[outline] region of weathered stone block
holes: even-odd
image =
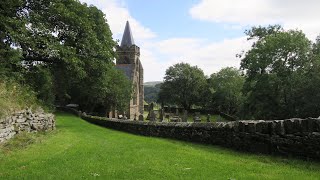
[[[26,122],[27,119],[23,117],[18,117],[20,118],[16,119],[16,123],[21,123]]]
[[[285,133],[285,130],[283,125],[283,121],[281,120],[276,120],[272,123],[274,123],[274,126],[275,134],[282,135],[286,134]]]
[[[290,119],[286,119],[288,120],[284,120],[283,124],[284,122],[284,126],[285,132],[287,134],[293,134],[294,132],[294,120]]]
[[[249,122],[247,125],[247,131],[245,132],[251,133],[255,133],[256,131],[256,123],[254,122]]]
[[[314,132],[320,132],[320,119],[313,119],[313,129],[312,127],[313,131]]]
[[[261,127],[260,127],[261,129],[261,133],[264,134],[270,134],[271,133],[270,128],[271,126],[269,122],[265,121],[263,122],[261,122],[259,123]]]
[[[239,132],[244,132],[245,130],[245,123],[241,121],[240,122],[239,120],[238,125]]]

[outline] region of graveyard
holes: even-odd
[[[197,112],[197,110],[193,110],[193,113],[189,113],[183,109],[177,110],[174,108],[170,110],[166,111],[159,108],[150,109],[149,106],[144,106],[146,107],[143,116],[144,120],[148,121],[153,119],[154,121],[167,122],[221,122],[228,121],[223,116],[211,112],[211,114],[206,113],[202,112]],[[155,117],[150,117],[150,115],[154,116]]]

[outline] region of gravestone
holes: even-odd
[[[170,122],[181,122],[181,118],[178,116],[172,116],[174,117],[170,118]]]
[[[184,111],[182,119],[182,122],[187,122],[188,120],[188,112],[189,111],[185,110]]]
[[[151,111],[153,111],[154,105],[152,102],[149,106],[149,111],[146,119],[148,120],[152,120],[149,118],[151,118],[150,115],[151,115]]]
[[[164,110],[163,107],[160,111],[160,115],[159,120],[160,122],[164,121]]]
[[[151,121],[156,121],[156,115],[154,111],[155,110],[151,110],[149,114],[150,114],[149,119]]]
[[[174,115],[179,116],[179,110],[180,109],[176,108],[176,114]]]
[[[201,122],[200,114],[201,113],[197,112],[195,113],[193,118],[194,122]]]
[[[139,121],[144,121],[144,118],[142,114],[140,114],[139,117]]]
[[[170,120],[170,115],[168,114],[166,114],[165,117],[169,123]]]

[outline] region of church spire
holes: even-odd
[[[129,23],[129,21],[127,21],[126,24],[124,32],[121,43],[121,47],[127,46],[129,47],[133,45],[134,43],[134,42],[131,30]]]

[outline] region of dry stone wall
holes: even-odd
[[[218,145],[238,150],[259,153],[290,156],[299,157],[309,159],[320,160],[320,119],[290,119],[286,120],[260,121],[240,121],[228,122],[206,123],[172,122],[146,122],[127,120],[106,119],[106,118],[93,117],[79,114],[82,118],[91,123],[113,129],[146,136],[151,136],[169,138],[207,144]]]
[[[55,129],[55,119],[53,114],[49,113],[44,113],[44,112],[40,110],[34,113],[31,110],[28,109],[15,113],[8,117],[4,118],[0,118],[0,143],[4,142],[20,132],[31,132],[44,131],[51,130]]]

